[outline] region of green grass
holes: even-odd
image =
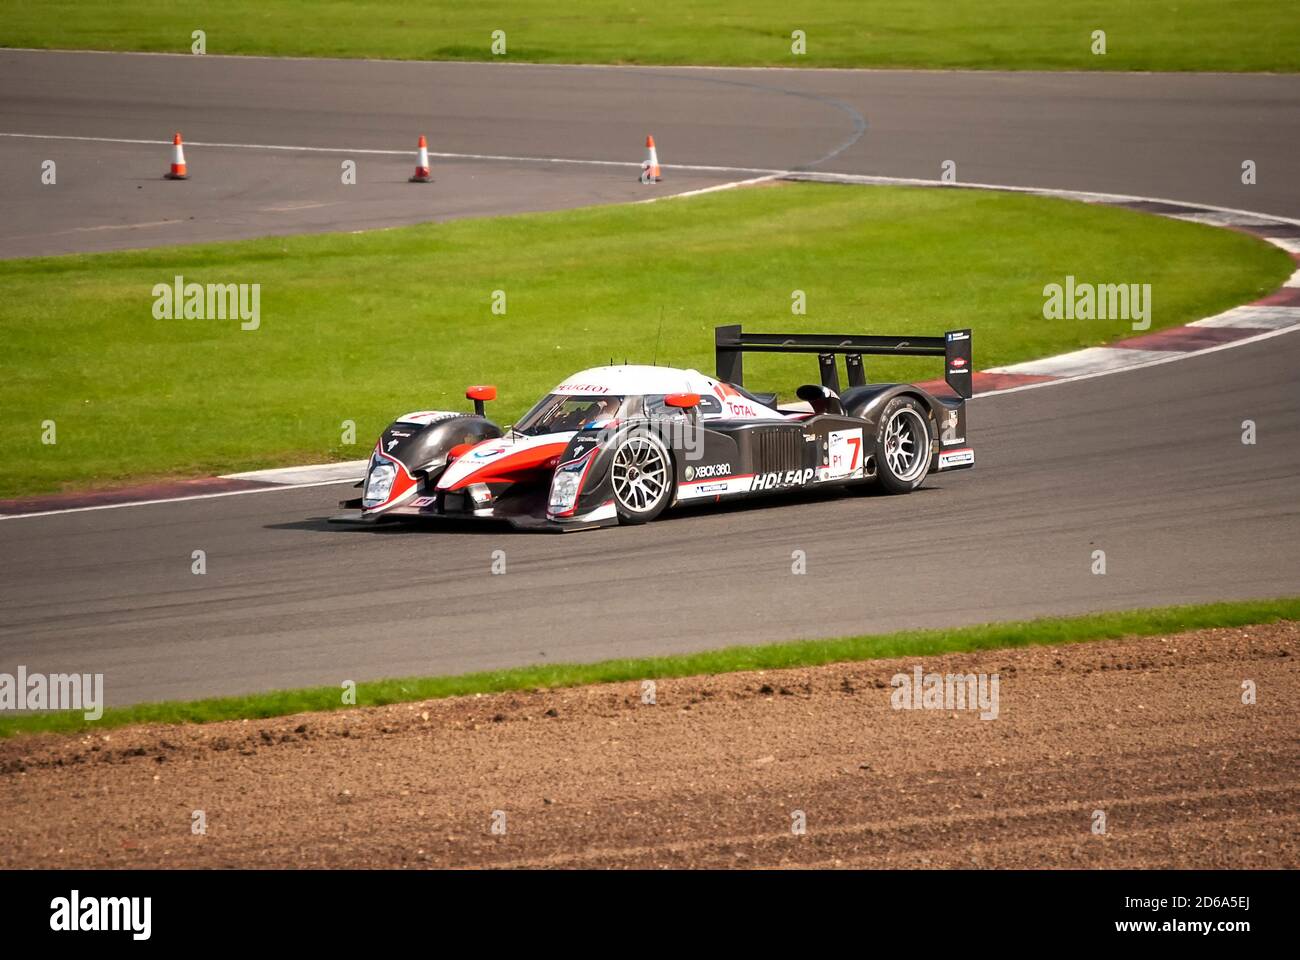
[[[1126,321],[1044,321],[1042,287],[1072,274],[1083,281],[1152,283],[1153,329],[1183,323],[1257,298],[1279,286],[1294,266],[1285,253],[1244,234],[1127,211],[1029,196],[949,189],[869,188],[800,184],[644,204],[419,226],[371,233],[304,236],[121,253],[0,262],[0,333],[6,350],[6,375],[0,383],[0,497],[109,484],[147,477],[205,475],[293,463],[364,457],[384,424],[409,409],[467,409],[466,384],[496,383],[501,397],[488,409],[507,423],[570,373],[611,360],[651,361],[662,310],[659,363],[713,370],[713,325],[743,321],[748,330],[928,334],[970,325],[979,369],[1131,336]],[[178,275],[187,281],[261,284],[261,327],[243,332],[236,320],[155,320],[152,289]],[[810,357],[761,357],[747,361],[746,385],[784,391],[817,378]],[[942,376],[941,365],[923,358],[867,363],[872,380],[921,380]],[[791,316],[791,290],[807,293],[807,316]],[[494,316],[489,305],[495,289],[507,291],[507,314]],[[345,419],[357,423],[355,445],[341,442]],[[56,444],[41,443],[45,420],[56,421]]]
[[[1150,636],[1211,627],[1234,627],[1300,619],[1300,597],[1161,608],[1035,620],[755,646],[732,647],[709,652],[653,658],[609,660],[591,664],[555,664],[452,676],[393,679],[357,684],[357,706],[373,706],[477,694],[761,670],[772,670],[834,663],[1042,645],[1054,645],[1135,636]],[[340,687],[321,687],[185,702],[165,702],[107,709],[98,721],[85,721],[82,711],[0,716],[0,739],[21,733],[68,732],[146,723],[201,723],[343,709]]]
[[[458,3],[409,0],[235,0],[199,6],[163,0],[0,0],[0,46],[190,52],[192,30],[205,30],[208,53],[453,60],[667,64],[767,65],[807,67],[923,67],[997,69],[1287,71],[1300,70],[1300,22],[1293,0],[975,0],[812,0],[795,6],[781,0],[585,0],[573,5],[504,0]],[[506,31],[507,54],[495,58],[489,48],[494,30]],[[807,54],[793,55],[791,35],[796,28],[806,33]],[[1106,55],[1091,53],[1094,30],[1106,31]]]

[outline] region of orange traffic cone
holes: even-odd
[[[178,180],[183,180],[188,178],[181,134],[178,132],[174,134],[172,154],[172,159],[169,172],[165,175],[165,179]]]
[[[662,178],[653,136],[647,136],[646,143],[646,160],[642,163],[641,182],[646,184],[660,182]]]
[[[426,138],[421,134],[418,143],[418,151],[416,167],[414,175],[409,178],[409,182],[427,183],[432,181],[429,162]]]

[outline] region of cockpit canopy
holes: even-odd
[[[598,428],[609,425],[613,421],[627,416],[628,397],[619,395],[577,395],[556,393],[545,396],[514,425],[515,432],[530,436]]]

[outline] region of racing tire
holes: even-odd
[[[878,422],[875,453],[878,480],[882,489],[891,494],[909,493],[922,485],[929,470],[931,456],[932,434],[928,412],[922,404],[910,397],[900,396],[889,402],[882,412]]]
[[[658,517],[673,501],[675,474],[672,457],[668,449],[659,437],[649,432],[637,431],[625,435],[615,446],[610,468],[611,481],[618,520],[623,524],[638,524],[648,522]]]

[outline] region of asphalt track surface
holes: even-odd
[[[801,169],[937,180],[949,159],[961,181],[1133,194],[1300,216],[1297,149],[1300,144],[1300,77],[1259,75],[1063,74],[630,68],[353,61],[0,51],[0,133],[41,137],[0,136],[0,258],[115,249],[310,231],[363,229],[392,224],[634,200],[741,179],[748,170]],[[646,133],[655,135],[667,180],[650,189],[635,182]],[[185,134],[191,180],[164,182],[173,130]],[[408,185],[418,135],[429,136],[436,184]],[[1258,184],[1240,184],[1242,161],[1256,161]],[[56,161],[58,184],[41,184],[41,162]],[[341,184],[341,162],[357,162],[357,184]],[[537,158],[531,161],[468,159],[484,156]],[[122,143],[46,137],[155,141]]]
[[[554,537],[483,531],[342,530],[323,524],[344,486],[290,490],[0,522],[0,670],[104,672],[110,704],[387,677],[690,651],[732,644],[1293,593],[1300,570],[1300,335],[1293,333],[1157,367],[975,401],[969,422],[980,465],[906,497],[818,498],[681,514],[648,526]],[[39,137],[0,137],[0,256],[10,257],[387,224],[619,201],[733,181],[772,168],[931,178],[952,158],[961,180],[1125,193],[1300,216],[1300,77],[688,70],[253,60],[0,51],[0,131]],[[165,141],[175,127],[195,142],[246,145],[190,148],[191,182],[165,184],[166,146],[41,138],[71,136]],[[421,131],[441,153],[609,161],[605,164],[435,157],[436,185],[410,186],[408,146]],[[658,189],[634,182],[644,133],[654,132],[669,179]],[[339,185],[339,161],[356,155],[359,185]],[[58,159],[59,186],[39,186],[40,160]],[[1257,161],[1259,184],[1240,185],[1241,160]],[[1241,421],[1256,420],[1259,443],[1241,444]],[[190,573],[194,549],[207,551],[207,576]],[[491,575],[492,551],[505,550],[507,575]],[[807,574],[790,574],[794,550],[807,554]],[[1096,549],[1106,551],[1107,574],[1090,572]],[[321,152],[256,149],[256,145],[321,147]],[[730,169],[673,173],[673,163]]]

